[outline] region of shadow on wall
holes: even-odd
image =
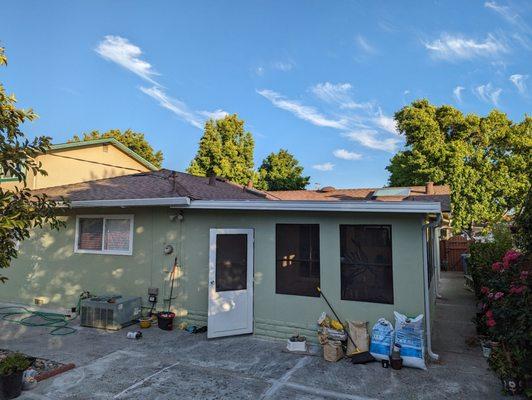
[[[77,254],[73,252],[75,232],[74,227],[70,226],[58,233],[45,231],[41,234],[37,233],[23,243],[18,258],[6,272],[9,279],[6,284],[8,296],[21,302],[33,305],[36,298],[42,299],[44,307],[69,308],[76,305],[81,292],[87,290],[96,295],[115,294],[145,296],[146,290],[150,283],[151,261],[151,255],[146,253],[144,249],[136,249],[133,256],[119,256],[95,254]],[[140,241],[140,237],[143,233],[136,232],[136,240]]]

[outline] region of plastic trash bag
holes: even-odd
[[[373,326],[371,335],[370,352],[373,357],[378,360],[388,360],[392,350],[394,334],[394,330],[392,324],[384,318],[380,318]]]
[[[423,318],[423,314],[421,314],[415,318],[409,318],[404,315],[394,311],[395,319],[395,343],[401,345],[400,355],[403,360],[403,366],[422,369],[426,369],[424,354],[425,350],[424,345]]]

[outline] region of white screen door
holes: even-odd
[[[253,229],[210,229],[209,276],[208,338],[253,333]]]

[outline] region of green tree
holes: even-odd
[[[84,134],[81,138],[76,134],[70,142],[88,141],[103,138],[114,138],[127,147],[158,168],[161,168],[163,160],[163,155],[161,151],[155,151],[145,138],[144,134],[128,129],[124,131],[117,129],[112,129],[103,133],[96,130]]]
[[[191,162],[187,172],[200,176],[208,176],[212,174],[226,178],[232,181],[243,185],[247,184],[250,180],[256,180],[256,174],[253,169],[254,165],[253,157],[254,147],[254,141],[251,133],[244,130],[244,121],[239,119],[237,115],[233,114],[218,120],[208,120],[205,124],[204,133],[200,141],[198,151],[195,157]]]
[[[31,171],[35,174],[47,174],[35,159],[36,156],[45,152],[50,148],[50,138],[42,136],[29,141],[20,129],[20,125],[27,121],[32,121],[38,117],[31,109],[25,110],[16,108],[16,97],[12,94],[8,96],[4,87],[0,82],[0,176],[15,178],[18,183],[18,188],[10,189],[0,187],[0,269],[9,267],[12,259],[18,257],[17,242],[29,237],[31,230],[36,227],[42,227],[46,225],[57,229],[65,224],[57,216],[57,202],[50,200],[44,195],[35,195],[26,187],[26,172]],[[7,61],[4,49],[0,47],[0,66],[7,66]],[[0,274],[0,281],[4,282],[8,279]]]
[[[430,181],[440,184],[450,184],[452,191],[451,195],[453,218],[453,226],[456,231],[468,230],[474,225],[491,225],[520,207],[529,188],[532,168],[532,118],[526,116],[522,122],[515,124],[502,112],[494,110],[484,117],[472,114],[465,115],[453,107],[444,105],[437,107],[424,100],[418,100],[403,108],[394,115],[399,131],[406,137],[406,149],[395,154],[386,169],[391,173],[389,183],[393,186],[421,185]]]
[[[281,149],[278,153],[272,153],[264,159],[258,172],[259,176],[258,187],[264,190],[297,190],[304,189],[309,184],[310,176],[303,176],[303,168],[299,163],[297,159],[285,149]]]

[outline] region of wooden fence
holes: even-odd
[[[461,258],[461,254],[468,253],[470,244],[475,242],[473,240],[469,240],[461,236],[454,236],[448,239],[440,241],[440,254],[441,266],[442,270],[453,271],[463,271],[463,268]]]

